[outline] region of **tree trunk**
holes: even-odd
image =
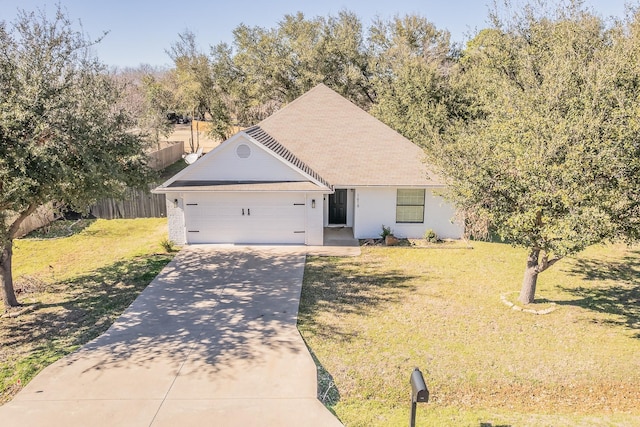
[[[197,122],[196,125],[196,132],[197,140],[196,147],[196,151],[200,148],[199,141],[199,122]]]
[[[12,240],[9,240],[2,249],[2,253],[0,255],[0,286],[2,289],[2,294],[4,305],[6,308],[19,306],[15,293],[13,285],[11,264],[12,258]]]
[[[521,290],[518,301],[524,304],[529,304],[534,302],[537,279],[539,272],[538,262],[540,251],[539,249],[533,249],[530,253],[528,257]]]
[[[196,152],[195,145],[194,135],[193,128],[193,121],[195,118],[195,110],[192,110],[192,114],[190,122],[190,130],[191,136],[190,143],[191,153],[192,153]]]

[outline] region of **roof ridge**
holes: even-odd
[[[258,125],[255,125],[243,131],[245,133],[264,146],[276,155],[290,163],[327,187],[332,189],[332,185],[330,184],[316,172],[275,139]]]
[[[324,88],[328,89],[333,92],[340,96],[337,92],[330,88],[322,82],[321,82],[309,90],[293,100],[287,103],[281,108],[276,111],[269,116],[265,118],[255,125],[253,126],[259,126],[263,122],[268,120],[272,117],[276,116],[281,112],[285,110],[290,106],[296,104],[300,100],[306,98],[310,94],[324,87]]]

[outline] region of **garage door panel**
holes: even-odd
[[[294,194],[262,193],[260,194],[190,194],[185,199],[185,223],[187,230],[187,242],[192,243],[286,243],[305,244],[305,194]]]

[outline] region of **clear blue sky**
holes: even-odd
[[[10,21],[14,19],[19,8],[29,11],[39,8],[46,10],[51,17],[55,4],[59,1],[74,22],[82,22],[84,31],[94,38],[109,30],[109,35],[95,48],[96,55],[106,64],[116,66],[136,66],[143,63],[159,66],[170,65],[170,60],[164,51],[178,38],[177,34],[188,28],[195,33],[203,51],[208,53],[210,45],[232,41],[232,30],[241,23],[253,26],[273,27],[284,15],[301,11],[308,17],[334,15],[344,9],[355,12],[361,19],[366,28],[376,16],[386,19],[398,14],[417,13],[425,17],[439,28],[449,30],[454,41],[463,42],[476,30],[487,26],[487,12],[492,0],[297,0],[194,0],[188,1],[144,0],[0,0],[0,20]],[[585,4],[603,17],[623,17],[625,12],[625,0],[586,0]]]

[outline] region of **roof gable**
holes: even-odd
[[[264,141],[259,141],[247,132],[240,132],[227,140],[197,161],[174,176],[159,187],[158,191],[169,188],[188,188],[194,190],[198,187],[228,189],[232,185],[258,186],[262,188],[276,188],[264,184],[271,183],[306,183],[311,186],[296,186],[302,188],[322,188],[327,189],[328,185],[314,172],[282,147],[278,150],[265,146]],[[263,140],[273,140],[263,132],[252,131],[253,134]]]
[[[421,148],[331,89],[321,83],[257,125],[333,186],[376,186],[380,185],[399,186],[442,186],[441,180],[426,166],[424,153]]]

